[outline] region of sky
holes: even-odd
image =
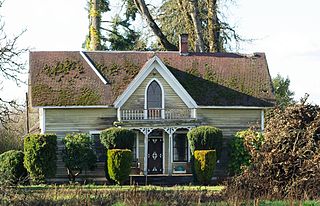
[[[306,93],[310,94],[309,102],[317,104],[320,104],[320,28],[319,24],[320,16],[319,10],[320,6],[320,0],[307,0],[302,2],[297,0],[270,0],[266,1],[248,0],[233,0],[234,4],[225,9],[227,13],[227,17],[232,24],[236,25],[236,29],[243,37],[255,40],[251,43],[243,43],[239,52],[248,54],[256,52],[265,52],[267,57],[270,73],[273,78],[278,74],[291,80],[290,89],[295,92],[295,99],[298,100]],[[6,0],[0,9],[0,13],[5,23],[5,30],[8,36],[16,35],[25,29],[27,30],[20,39],[19,43],[19,47],[28,48],[39,51],[62,50],[67,51],[82,50],[81,46],[84,41],[88,28],[88,24],[87,11],[85,10],[86,0]],[[8,99],[13,98],[22,100],[27,89],[26,85],[17,88],[13,82],[3,81],[0,96]],[[27,61],[29,55],[25,54],[22,58]],[[27,75],[23,75],[25,81]]]

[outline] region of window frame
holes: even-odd
[[[93,137],[93,135],[99,135],[99,138],[102,131],[96,130],[93,131],[89,131],[89,133],[90,137],[93,142],[93,148],[96,155],[97,155],[97,151],[95,145],[95,141]],[[97,163],[103,162],[107,161],[106,157],[106,153],[104,156],[105,156],[105,160],[103,161],[99,161],[97,156]],[[105,146],[101,143],[101,140],[100,143],[103,147],[105,151],[106,151],[106,150]]]
[[[177,131],[173,134],[172,141],[172,159],[173,163],[186,163],[190,162],[190,147],[189,142],[187,136],[188,131]],[[176,147],[175,146],[175,138],[176,138],[175,134],[184,134],[186,138],[186,142],[187,142],[185,149],[186,149],[186,160],[183,161],[179,160],[175,160],[175,151]]]

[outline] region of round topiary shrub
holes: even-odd
[[[216,150],[217,152],[217,156],[220,157],[220,152],[222,145],[222,136],[223,138],[222,132],[220,129],[210,126],[201,126],[192,129],[187,134],[190,145],[191,153],[193,154],[195,150]]]
[[[54,177],[56,173],[56,162],[57,136],[54,134],[31,134],[26,136],[24,140],[24,165],[30,175],[32,182],[36,184],[45,182],[45,179]]]
[[[67,169],[68,175],[70,181],[75,182],[75,178],[82,173],[83,170],[93,170],[96,166],[96,160],[97,158],[94,151],[93,146],[93,142],[88,134],[84,133],[76,133],[72,134],[67,134],[65,138],[62,140],[65,146],[62,152],[63,154],[63,160]]]
[[[12,185],[20,183],[25,183],[27,175],[27,171],[24,166],[23,163],[24,155],[22,151],[12,150],[10,150],[0,155],[0,184],[7,184]]]
[[[112,149],[108,150],[108,158],[107,163],[108,161],[108,167],[109,177],[113,180],[118,184],[122,184],[124,181],[128,179],[131,169],[132,160],[133,160],[132,154],[131,150],[125,149]]]
[[[212,176],[213,178],[213,174],[216,164],[216,151],[214,150],[195,150],[194,153],[194,167],[197,178],[197,181],[201,184],[202,184],[206,185],[210,183]]]
[[[134,144],[134,140],[135,134],[133,131],[127,129],[121,128],[110,128],[101,132],[100,136],[101,142],[107,149],[128,149],[132,150]]]

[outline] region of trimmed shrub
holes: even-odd
[[[202,126],[191,129],[187,134],[190,145],[191,153],[193,154],[195,150],[216,150],[218,158],[220,157],[220,153],[222,145],[222,136],[223,138],[222,132],[220,129],[210,126]]]
[[[128,179],[131,169],[131,165],[133,160],[132,153],[130,150],[126,149],[109,149],[108,152],[108,170],[110,178],[116,182],[117,184],[121,184],[127,179]]]
[[[214,150],[195,150],[194,153],[194,167],[198,182],[205,185],[209,184],[213,175],[214,170],[216,165],[216,151]]]
[[[56,173],[56,162],[57,136],[54,134],[31,134],[26,136],[24,140],[24,165],[30,175],[32,182],[36,184],[45,182],[45,178],[53,178]]]
[[[106,148],[106,153],[107,159],[105,167],[105,172],[107,180],[111,182],[109,183],[114,183],[113,179],[109,177],[108,166],[108,150],[111,149],[129,149],[132,151],[134,143],[134,140],[135,134],[133,131],[122,128],[109,128],[101,132],[100,137],[101,142]]]
[[[127,129],[121,128],[110,128],[101,132],[100,136],[101,142],[107,149],[128,149],[132,150],[133,149],[135,133],[132,131]]]
[[[7,184],[12,185],[25,182],[27,175],[27,171],[24,166],[23,163],[24,155],[22,151],[12,150],[10,150],[0,155],[0,184]]]
[[[63,160],[67,168],[68,176],[70,181],[75,182],[75,178],[82,173],[83,170],[93,170],[96,166],[96,162],[97,158],[94,151],[93,146],[93,142],[88,134],[84,133],[75,133],[71,134],[67,134],[65,138],[62,140],[65,146],[62,152],[63,154]]]
[[[230,152],[229,171],[231,175],[239,174],[242,173],[245,168],[250,165],[251,161],[251,158],[250,151],[255,150],[259,150],[260,147],[263,142],[263,136],[261,132],[257,132],[253,129],[248,129],[246,130],[240,131],[235,134],[232,139],[230,143]]]

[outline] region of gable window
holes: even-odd
[[[106,160],[106,151],[104,145],[101,144],[100,137],[100,133],[98,132],[96,133],[91,133],[91,137],[93,141],[93,147],[97,156],[97,162],[105,162]]]
[[[173,161],[176,162],[187,162],[188,160],[188,145],[187,134],[185,133],[175,133],[173,136]]]
[[[161,117],[162,109],[163,108],[162,101],[162,90],[158,82],[154,80],[149,84],[149,85],[147,89],[147,106],[146,104],[147,110],[148,118],[156,119]]]

